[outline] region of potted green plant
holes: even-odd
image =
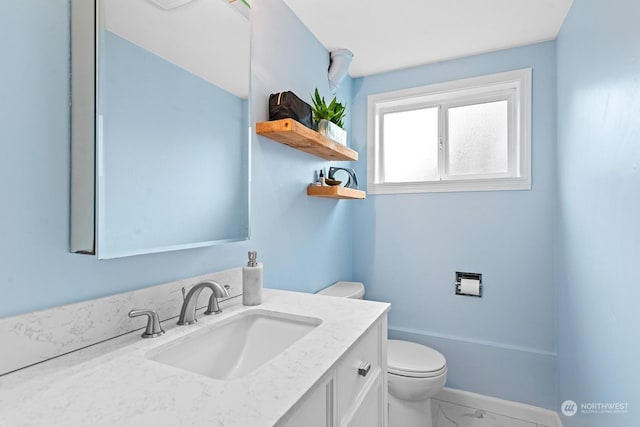
[[[313,113],[314,122],[317,131],[328,138],[345,145],[347,141],[347,132],[343,129],[344,123],[344,118],[346,114],[346,106],[338,102],[336,97],[327,105],[325,98],[320,96],[317,87],[312,98],[313,105],[312,109]]]

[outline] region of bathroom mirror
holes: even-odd
[[[242,0],[97,0],[72,0],[72,166],[71,251],[94,254],[103,259],[205,246],[247,239],[249,235],[249,35],[248,3]]]

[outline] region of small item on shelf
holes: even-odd
[[[340,185],[342,181],[332,179],[328,178],[325,178],[325,183],[329,186],[336,186]]]
[[[319,174],[319,178],[320,186],[324,186],[326,185],[325,180],[324,171],[325,170],[321,169]]]
[[[242,286],[243,290],[242,299],[243,305],[250,306],[260,305],[262,302],[263,274],[263,264],[257,262],[257,252],[251,250],[248,254],[249,259],[247,265],[243,267],[242,278]]]
[[[347,134],[344,128],[344,120],[346,113],[346,106],[336,100],[338,99],[335,96],[328,105],[324,97],[321,97],[317,87],[312,98],[313,105],[312,109],[315,128],[318,132],[329,139],[341,144],[346,145],[347,141]]]
[[[324,119],[322,119],[316,122],[317,131],[322,135],[334,141],[343,145],[347,145],[347,132],[342,128],[334,123]]]
[[[335,96],[328,105],[325,100],[325,98],[320,96],[318,89],[316,88],[313,96],[312,97],[314,122],[318,123],[321,120],[326,120],[335,124],[342,129],[344,125],[344,119],[346,115],[346,106],[339,102]]]
[[[312,129],[312,110],[310,105],[305,102],[292,92],[290,91],[287,91],[269,95],[269,116],[270,120],[276,120],[290,118],[297,121],[307,127]]]
[[[319,174],[318,170],[314,171],[314,179],[312,183],[308,185],[313,186],[321,186]]]
[[[336,172],[344,171],[347,175],[347,181],[344,187],[358,189],[358,182],[355,170],[351,168],[334,167],[330,167],[327,178],[328,179],[334,180]]]

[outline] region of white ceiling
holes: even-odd
[[[349,74],[353,77],[368,75],[554,39],[557,35],[573,0],[283,0],[327,49],[346,48],[355,53]],[[153,5],[147,0],[105,0],[104,18],[108,29],[171,62],[241,97],[248,96],[249,44],[249,22],[227,4],[228,0],[197,0],[172,10],[165,10]]]
[[[347,48],[355,54],[349,72],[352,77],[367,75],[492,51],[555,39],[573,0],[340,0],[283,0],[288,5],[327,49]]]

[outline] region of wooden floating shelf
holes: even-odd
[[[339,186],[321,186],[309,185],[307,188],[307,195],[309,196],[330,198],[337,199],[365,199],[367,194],[363,191],[345,187]]]
[[[273,121],[261,122],[256,123],[256,133],[281,143],[327,160],[335,160],[358,161],[358,152],[347,147],[330,139],[292,119],[282,119]]]

